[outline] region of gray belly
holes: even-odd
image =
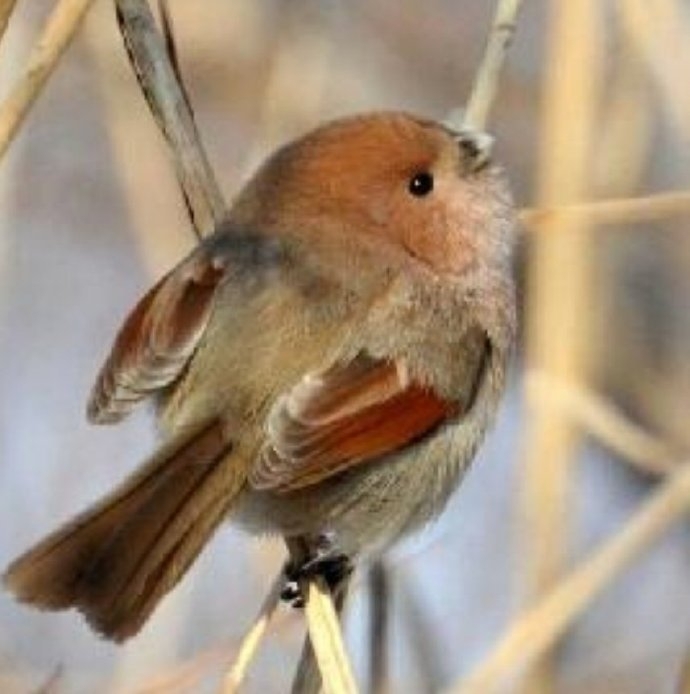
[[[401,536],[423,525],[443,510],[450,496],[459,484],[480,442],[487,425],[488,412],[479,417],[469,417],[464,421],[444,426],[414,445],[304,490],[280,495],[269,492],[245,491],[232,519],[256,534],[277,533],[288,535],[328,536],[337,551],[352,556],[378,554]]]

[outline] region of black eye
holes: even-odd
[[[433,176],[427,172],[423,172],[417,174],[409,180],[408,190],[411,194],[417,197],[422,197],[428,195],[433,190],[434,184]]]

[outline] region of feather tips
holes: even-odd
[[[266,429],[268,442],[250,475],[250,482],[256,489],[286,492],[312,485],[354,466],[370,461],[404,446],[430,431],[456,412],[455,405],[438,397],[432,390],[408,381],[403,368],[395,362],[379,360],[361,354],[347,364],[338,364],[319,374],[309,374],[291,391],[277,401],[268,418]]]

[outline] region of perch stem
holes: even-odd
[[[463,127],[481,131],[486,129],[491,109],[495,100],[499,84],[501,71],[504,64],[506,55],[516,29],[518,15],[522,0],[499,0],[497,5],[483,58],[475,77],[465,112]]]
[[[213,231],[224,219],[226,212],[225,202],[207,157],[184,92],[163,39],[146,0],[115,0],[118,19],[124,40],[139,83],[154,116],[169,143],[173,156],[178,177],[196,234],[200,237]]]
[[[11,15],[16,4],[16,0],[0,0],[0,41],[4,35],[6,29]]]
[[[273,583],[255,621],[243,639],[234,663],[224,681],[223,694],[233,694],[238,691],[245,678],[250,665],[256,655],[266,633],[271,620],[280,602],[280,596],[284,581],[284,576],[281,570]]]
[[[459,685],[449,690],[449,694],[474,694],[493,691],[507,678],[549,650],[578,615],[646,549],[656,541],[666,530],[690,511],[690,462],[684,462],[661,485],[619,532],[602,547],[595,552],[509,625],[488,657]]]
[[[519,217],[522,224],[530,231],[557,232],[561,225],[556,224],[566,219],[581,223],[580,229],[584,229],[594,225],[637,224],[654,221],[669,217],[686,215],[690,214],[690,191],[678,190],[631,198],[622,198],[570,204],[551,207],[525,208],[520,211]]]
[[[28,65],[22,77],[17,81],[4,101],[0,105],[0,159],[4,156],[24,120],[78,29],[93,0],[62,0],[56,5],[45,24],[38,40],[31,51],[28,61]],[[14,3],[6,1],[0,9],[0,26],[3,31]]]

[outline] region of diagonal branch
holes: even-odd
[[[0,159],[4,155],[23,122],[64,52],[71,42],[93,0],[60,0],[50,15],[29,57],[28,64],[24,74],[15,84],[7,97],[0,105]],[[0,21],[6,24],[14,3],[6,1],[0,8]]]
[[[6,29],[11,15],[17,0],[0,0],[0,41],[4,35]]]
[[[668,217],[690,215],[690,191],[680,190],[659,193],[632,198],[621,198],[570,204],[552,207],[525,208],[520,211],[519,218],[529,231],[550,231],[552,226],[558,234],[557,222],[567,219],[582,224],[583,228],[593,225],[638,224],[657,221]]]
[[[482,131],[486,129],[491,109],[494,103],[498,89],[501,71],[517,25],[517,20],[522,0],[498,0],[484,55],[479,68],[476,73],[464,115],[463,127],[475,130]]]
[[[206,156],[174,59],[174,42],[170,29],[169,17],[165,20],[168,33],[167,46],[156,25],[147,0],[115,0],[120,28],[139,83],[154,116],[172,151],[179,183],[186,200],[192,221],[199,236],[212,230],[224,217],[226,208],[212,169]],[[306,582],[303,590],[307,596],[306,613],[310,636],[326,690],[335,694],[347,694],[357,691],[343,644],[336,612],[331,596],[317,578]],[[236,678],[241,679],[253,656],[275,606],[277,590],[277,582],[266,600],[261,614],[244,643],[243,655],[228,676],[227,685],[232,692]],[[294,561],[302,550],[299,542],[289,541],[288,545]]]
[[[677,471],[669,475],[654,493],[618,533],[595,552],[509,625],[488,657],[465,679],[449,690],[447,694],[476,694],[493,691],[508,678],[546,652],[561,637],[568,627],[592,602],[604,590],[644,551],[675,523],[679,522],[690,510],[690,461],[678,465]]]
[[[223,220],[226,210],[225,202],[205,152],[191,111],[162,37],[155,23],[152,13],[146,0],[115,0],[118,22],[137,78],[153,114],[171,149],[179,182],[183,192],[193,225],[199,237],[210,232]]]
[[[233,694],[238,691],[246,676],[249,667],[257,652],[266,633],[271,620],[280,603],[280,596],[284,581],[282,570],[274,581],[256,619],[244,637],[241,644],[234,663],[225,678],[223,686],[223,694]]]

